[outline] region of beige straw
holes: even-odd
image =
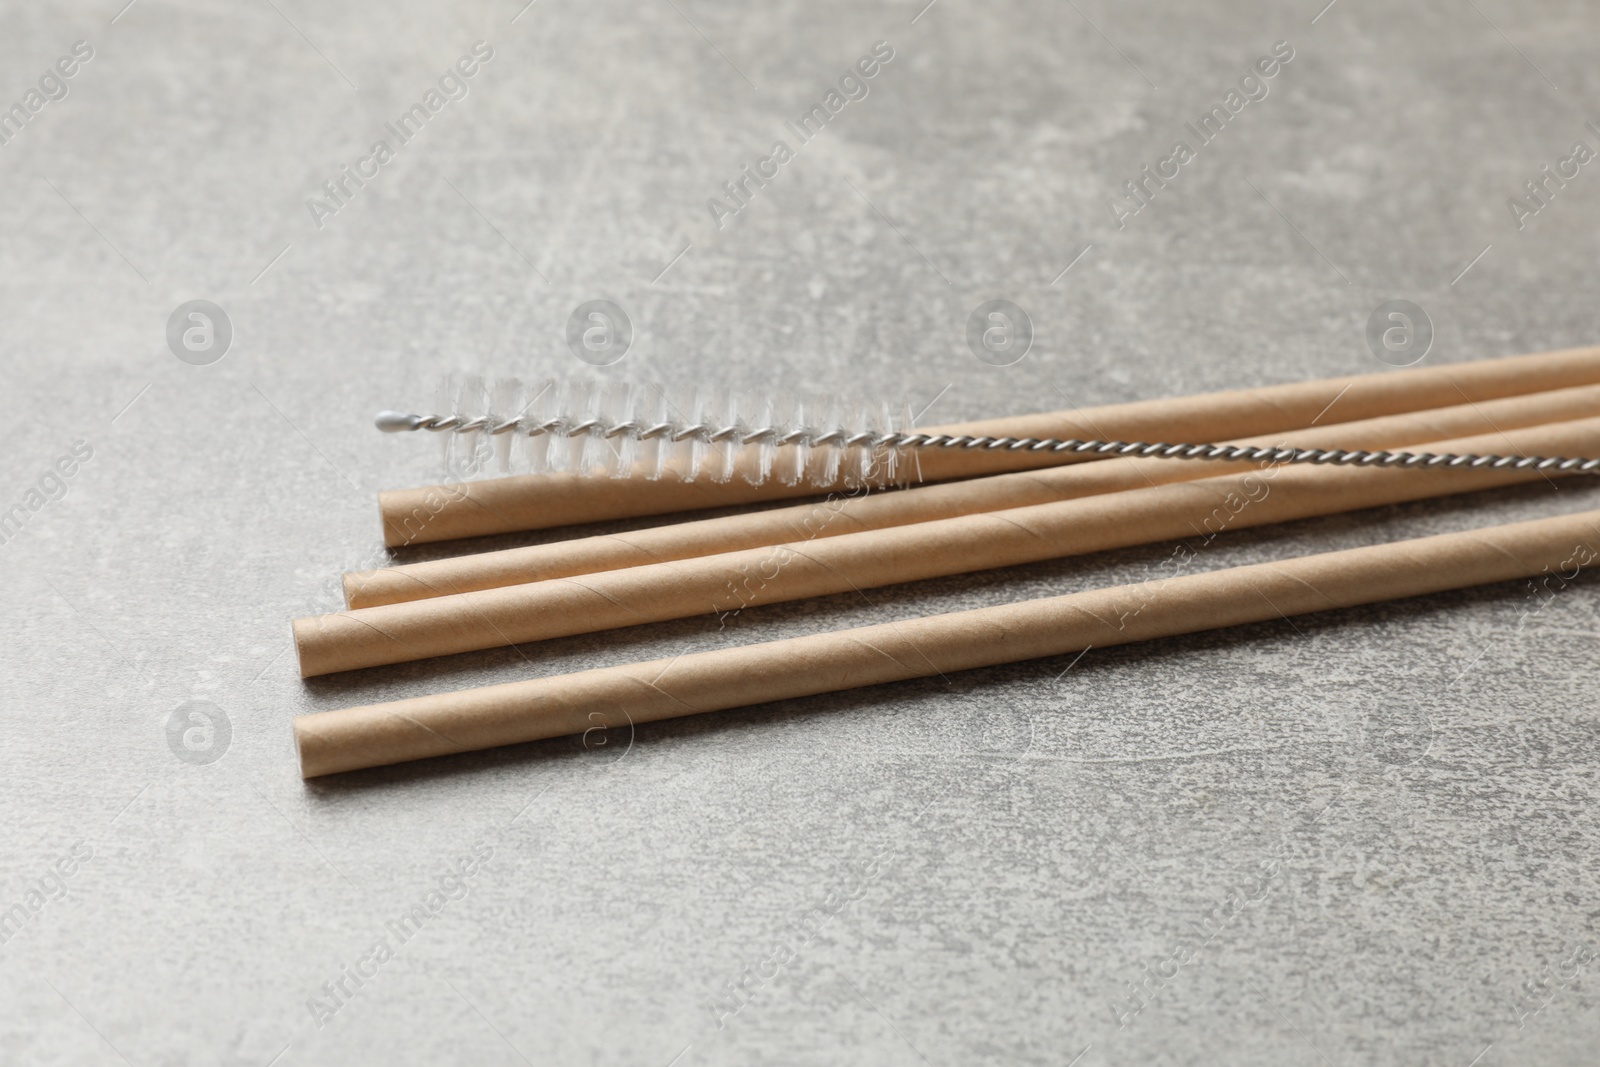
[[[716,555],[297,619],[293,629],[303,677],[830,594],[1194,536],[1540,479],[1541,472],[1508,468],[1396,469],[1321,467],[1270,467],[1259,472],[1238,474]],[[1600,417],[1438,443],[1438,451],[1584,455],[1600,452]]]
[[[1073,410],[1010,417],[936,428],[938,432],[1065,438],[1099,438],[1194,443],[1278,433],[1328,420],[1349,421],[1600,382],[1600,348],[1587,347],[1554,352]],[[381,492],[379,502],[386,545],[394,546],[814,495],[837,486],[789,485],[771,479],[763,484],[694,482],[543,474]],[[924,449],[916,454],[921,480],[928,481],[1056,465],[1094,457],[1070,454]]]
[[[662,526],[615,535],[597,536],[345,574],[344,584],[347,606],[360,608],[735,551],[765,545],[814,539],[1165,483],[1197,480],[1225,472],[1253,469],[1254,463],[1126,459],[993,476],[874,495],[834,494],[824,501]],[[1353,449],[1388,448],[1600,415],[1600,384],[1287,432],[1281,436],[1244,439],[1231,444]]]
[[[1588,512],[1044,599],[361,707],[296,717],[293,726],[304,778],[595,730],[630,728],[636,724],[1152,639],[1582,568],[1600,555],[1600,512]]]

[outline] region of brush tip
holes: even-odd
[[[399,433],[417,429],[421,421],[420,417],[416,415],[392,410],[385,410],[379,412],[375,417],[374,421],[376,428],[385,433]]]

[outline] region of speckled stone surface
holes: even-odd
[[[654,725],[592,751],[562,740],[301,784],[288,728],[297,713],[1143,579],[1169,545],[709,618],[302,683],[289,650],[289,617],[335,606],[338,572],[382,557],[373,493],[436,476],[435,449],[373,432],[373,410],[426,402],[441,371],[583,372],[563,337],[574,306],[604,297],[630,314],[633,347],[602,374],[909,398],[932,422],[1383,369],[1362,334],[1380,302],[1411,299],[1432,318],[1432,363],[1594,343],[1599,170],[1587,165],[1520,221],[1506,201],[1598,135],[1597,13],[1577,3],[1319,1],[736,4],[691,0],[313,4],[303,0],[10,3],[0,4],[0,105],[22,104],[27,121],[0,146],[0,384],[7,420],[0,510],[23,502],[27,520],[0,544],[0,937],[0,1061],[9,1064],[1339,1064],[1592,1064],[1598,1045],[1595,586],[1582,578],[1531,615],[1525,587],[1504,586]],[[1600,506],[1596,489],[1541,485],[1221,536],[1200,553],[1207,568]],[[1026,308],[1037,336],[1019,363],[995,368],[966,348],[967,315],[992,298]],[[191,299],[223,307],[234,334],[222,359],[192,366],[168,350],[167,319]],[[372,144],[482,40],[492,52],[380,166]],[[1292,57],[1209,145],[1187,133],[1278,41]],[[788,129],[881,41],[893,57],[806,143]],[[1194,154],[1137,214],[1110,201],[1182,139]],[[780,140],[793,156],[736,212],[706,204]],[[342,204],[307,207],[343,166],[377,172]],[[93,56],[50,74],[81,40]]]

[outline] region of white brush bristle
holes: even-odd
[[[786,484],[890,483],[914,471],[915,460],[892,448],[813,443],[807,439],[779,445],[768,436],[746,443],[742,438],[772,427],[783,433],[806,431],[811,437],[841,430],[845,435],[912,431],[909,406],[896,414],[890,405],[830,396],[751,395],[685,385],[638,385],[570,379],[500,380],[487,385],[480,376],[447,379],[438,389],[431,416],[458,418],[454,428],[437,431],[446,465],[458,477],[529,473],[567,472],[593,476],[759,483],[770,480]],[[705,434],[644,436],[647,430],[664,423],[680,428],[702,425],[713,430],[737,429],[732,439],[706,441]],[[500,433],[490,432],[509,421],[514,427]]]

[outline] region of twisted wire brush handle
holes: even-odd
[[[385,433],[419,431],[468,433],[481,432],[496,436],[516,431],[526,436],[553,435],[571,437],[594,435],[607,439],[630,437],[636,440],[700,441],[714,443],[826,446],[890,450],[927,448],[1068,453],[1143,458],[1237,461],[1416,469],[1451,468],[1536,470],[1564,473],[1594,473],[1600,470],[1600,458],[1437,453],[1384,450],[1307,449],[1237,445],[1130,442],[1101,440],[832,430],[828,431],[671,421],[644,423],[634,420],[610,423],[593,417],[580,420],[557,418],[531,424],[521,418],[499,419],[492,416],[421,415],[386,410],[376,415],[375,426]]]

